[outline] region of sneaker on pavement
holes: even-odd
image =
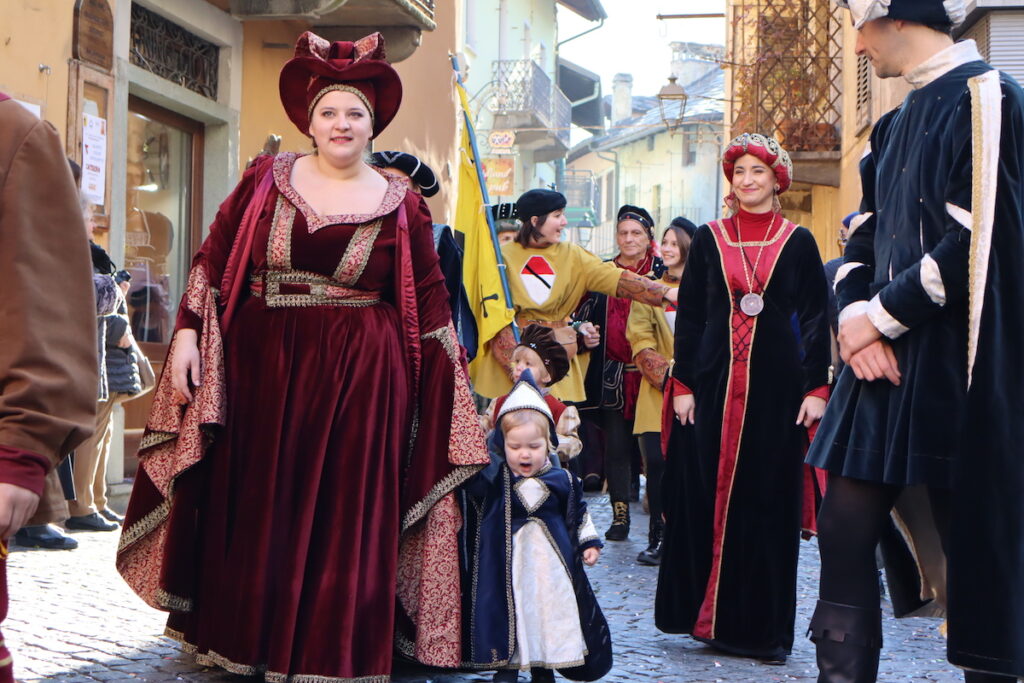
[[[55,526],[49,524],[25,526],[14,534],[14,543],[22,547],[61,550],[70,550],[78,547],[78,541],[65,534]]]
[[[105,520],[99,513],[94,512],[83,516],[73,516],[68,518],[65,523],[65,527],[70,530],[83,531],[113,531],[119,529],[119,524]]]
[[[116,512],[106,507],[99,510],[99,514],[107,520],[111,522],[115,522],[119,524],[123,523],[124,517]]]

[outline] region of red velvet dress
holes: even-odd
[[[245,675],[265,674],[267,679],[388,681],[396,630],[406,653],[435,664],[455,664],[443,641],[458,640],[458,584],[430,578],[430,572],[458,574],[453,542],[459,519],[449,492],[477,468],[460,466],[487,460],[472,409],[450,322],[448,298],[434,251],[430,217],[422,200],[393,177],[380,209],[370,216],[317,216],[289,184],[294,155],[279,155],[272,164],[275,184],[260,211],[246,276],[249,285],[223,336],[225,419],[203,458],[175,478],[157,592],[144,598],[171,612],[167,633],[195,650],[198,661]],[[192,265],[218,283],[233,244],[231,227],[240,224],[264,163],[248,171],[234,194],[223,204],[208,239]],[[419,363],[409,363],[409,322],[396,301],[400,270],[399,213],[406,213],[418,328]],[[184,301],[177,324],[207,333],[208,324]],[[437,624],[422,605],[428,598],[446,610]],[[145,500],[148,483],[143,479],[132,496]],[[130,524],[142,517],[130,514],[124,536],[130,537]]]

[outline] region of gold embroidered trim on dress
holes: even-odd
[[[176,612],[191,612],[193,608],[193,601],[189,598],[173,595],[161,588],[158,588],[155,593],[155,599],[160,606]]]
[[[178,642],[183,652],[193,655],[198,666],[215,666],[233,674],[245,676],[257,676],[262,674],[265,681],[269,683],[390,683],[390,675],[386,674],[363,676],[350,678],[344,677],[335,677],[311,674],[290,674],[268,671],[264,665],[256,666],[236,663],[214,651],[203,653],[199,652],[197,645],[187,642],[183,633],[169,628],[165,628],[164,635]]]
[[[453,363],[458,364],[460,354],[456,346],[456,343],[453,337],[454,332],[453,327],[449,324],[444,327],[438,328],[427,333],[421,335],[420,339],[424,341],[428,339],[435,339],[440,343]]]
[[[250,292],[255,296],[264,298],[265,305],[270,308],[293,307],[326,306],[366,307],[380,304],[381,296],[379,292],[355,289],[338,284],[335,280],[313,273],[301,271],[269,271],[260,276],[254,275],[250,277]],[[281,284],[307,285],[310,293],[281,293]]]
[[[283,195],[278,195],[273,218],[271,224],[271,230],[268,242],[267,254],[268,268],[272,270],[281,270],[288,271],[292,270],[291,258],[293,225],[296,209]]]
[[[547,501],[551,494],[547,485],[540,479],[536,477],[523,477],[513,485],[514,492],[529,515],[531,515],[535,512]],[[530,505],[520,491],[520,490],[526,483],[531,480],[539,484],[542,490],[542,494],[540,498],[534,505]],[[543,472],[537,473],[542,474]]]
[[[151,432],[146,433],[140,443],[139,451],[142,451],[165,442],[177,438],[177,434],[170,432],[151,431]]]
[[[784,229],[778,229],[774,237],[768,240],[752,241],[748,240],[740,241],[733,241],[730,236],[723,220],[716,220],[709,224],[717,227],[721,233],[726,244],[732,247],[765,246],[770,246],[780,239],[785,231]],[[787,223],[786,219],[782,217],[781,226],[785,227]],[[734,216],[733,221],[736,221]]]
[[[373,246],[381,231],[383,219],[379,218],[357,228],[348,245],[334,274],[334,279],[342,285],[350,286],[355,284],[363,274],[370,258]]]
[[[372,212],[364,214],[347,214],[325,215],[318,214],[292,186],[290,176],[293,165],[300,155],[292,152],[277,154],[273,163],[272,172],[277,188],[303,215],[307,223],[307,228],[310,234],[330,225],[342,224],[359,225],[387,215],[397,209],[410,190],[404,179],[373,167],[388,183],[388,187],[380,205]]]
[[[459,466],[442,479],[418,502],[409,509],[403,518],[401,529],[402,534],[406,533],[409,529],[426,516],[432,507],[446,495],[484,468],[484,464]]]
[[[154,530],[167,518],[170,510],[170,501],[166,497],[162,503],[132,526],[123,531],[120,538],[117,552],[119,553],[132,544],[136,542]]]

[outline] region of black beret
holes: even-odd
[[[516,209],[518,216],[524,223],[531,217],[545,215],[557,210],[564,209],[567,204],[567,200],[561,193],[546,189],[532,189],[520,196],[516,203]]]
[[[393,168],[403,172],[420,188],[420,193],[425,197],[434,196],[439,190],[439,185],[433,170],[414,155],[398,151],[383,151],[371,153],[370,160],[371,164],[380,168]]]
[[[680,216],[673,219],[670,224],[673,227],[677,227],[686,232],[688,236],[693,237],[697,227],[694,223],[684,217]]]
[[[621,206],[617,214],[617,222],[628,219],[635,220],[643,225],[649,232],[653,227],[654,223],[653,219],[647,210],[640,207],[626,204]]]

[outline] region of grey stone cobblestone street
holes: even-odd
[[[11,598],[10,614],[2,629],[15,658],[15,674],[20,681],[65,681],[69,683],[100,681],[244,681],[248,679],[196,666],[174,641],[162,636],[165,615],[144,605],[118,577],[113,560],[118,538],[116,533],[77,533],[80,547],[73,551],[12,550],[7,567]],[[612,629],[616,665],[605,681],[623,682],[728,681],[812,681],[816,679],[813,645],[803,637],[816,597],[818,570],[817,546],[812,542],[802,544],[798,597],[797,635],[793,654],[785,666],[770,666],[713,652],[686,637],[659,633],[653,625],[653,599],[658,569],[636,565],[635,556],[645,546],[647,519],[637,503],[633,505],[633,530],[628,542],[608,543],[597,566],[588,571]],[[962,676],[944,660],[944,643],[939,631],[940,621],[933,619],[885,620],[885,643],[879,681],[962,681]],[[490,674],[449,673],[399,666],[393,679],[398,683],[429,681],[440,683],[465,683],[490,680]],[[599,531],[606,529],[610,516],[606,498],[595,493],[588,498]]]

